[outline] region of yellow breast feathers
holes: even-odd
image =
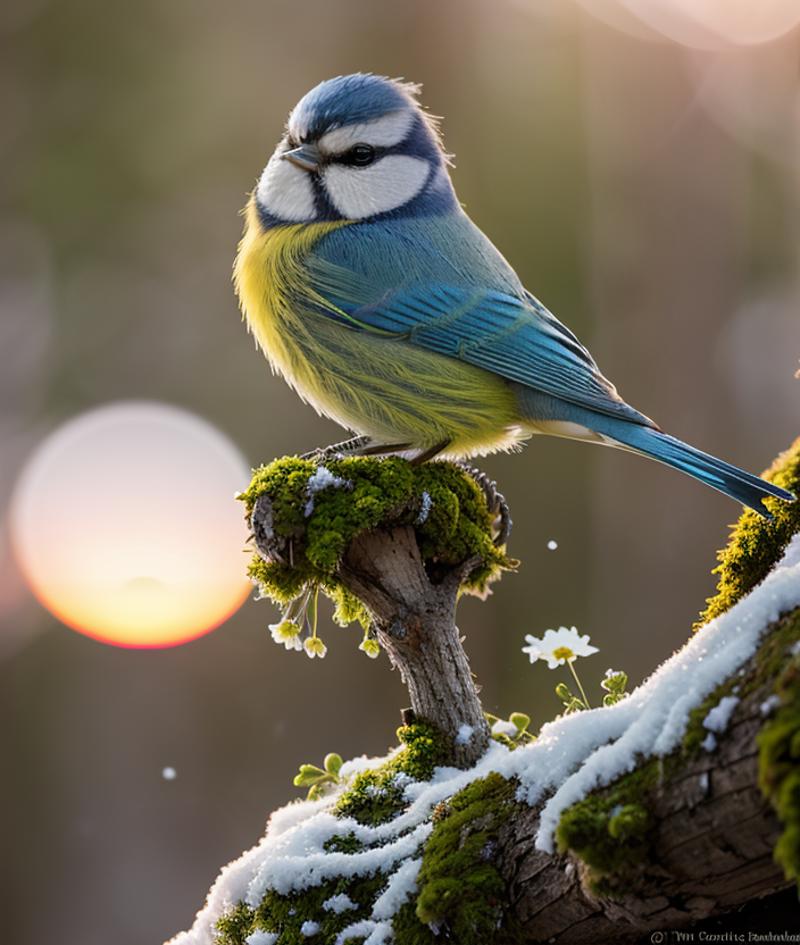
[[[305,299],[312,303],[326,304],[309,285],[302,263],[304,257],[322,236],[344,225],[345,221],[291,224],[264,230],[260,224],[254,198],[250,199],[245,212],[245,228],[234,267],[234,283],[247,324],[275,370],[280,371],[294,387],[295,357],[287,340],[298,333],[303,333],[302,314],[290,304],[290,297]]]

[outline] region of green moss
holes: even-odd
[[[330,838],[323,843],[323,849],[327,852],[339,852],[349,854],[357,853],[363,849],[363,843],[356,837],[354,833],[350,832],[346,834],[334,836]]]
[[[494,861],[493,850],[500,828],[514,812],[514,784],[493,772],[487,778],[475,781],[453,797],[435,821],[433,831],[425,846],[418,881],[420,891],[415,906],[409,902],[395,917],[394,928],[397,945],[425,945],[436,940],[436,932],[446,929],[447,939],[465,945],[481,945],[493,941],[503,913],[504,881]]]
[[[561,817],[555,834],[559,852],[572,852],[589,867],[588,882],[595,891],[610,894],[623,886],[626,878],[649,855],[651,847],[650,828],[652,824],[647,800],[663,777],[662,764],[659,759],[652,759],[635,771],[624,776],[605,790],[591,794],[566,810]]]
[[[717,593],[707,601],[707,605],[695,627],[697,629],[714,617],[726,611],[754,587],[763,580],[782,555],[792,536],[800,530],[800,502],[788,503],[778,499],[766,498],[765,504],[774,517],[770,522],[748,508],[733,527],[727,546],[718,553],[719,564],[713,572],[718,575]],[[763,476],[773,483],[800,495],[800,438],[790,448],[780,455]]]
[[[313,495],[313,512],[307,517],[308,483],[318,467],[314,461],[288,456],[256,470],[248,490],[241,496],[249,519],[257,498],[266,493],[272,502],[275,533],[292,542],[292,566],[254,556],[248,572],[265,594],[281,604],[288,604],[308,584],[319,587],[336,603],[336,620],[344,625],[357,620],[366,626],[369,619],[361,603],[344,589],[335,574],[349,544],[358,533],[389,523],[414,525],[424,562],[432,579],[473,556],[479,562],[465,580],[462,589],[483,594],[489,582],[514,564],[492,541],[491,517],[482,491],[464,471],[451,463],[439,462],[414,466],[400,457],[374,458],[362,457],[326,460],[325,467],[348,485],[344,487],[329,487]],[[430,496],[430,510],[425,522],[418,522],[425,492]]]
[[[240,903],[218,920],[215,945],[245,945],[246,938],[255,931],[262,930],[278,934],[277,945],[321,945],[334,942],[341,931],[351,923],[369,917],[374,902],[386,883],[386,877],[380,873],[371,876],[333,879],[298,893],[283,895],[269,889],[258,907],[253,910]],[[323,908],[324,901],[337,894],[345,894],[356,904],[354,908],[338,914]],[[304,936],[300,929],[306,921],[318,922],[319,931],[311,936]]]
[[[759,786],[774,808],[782,824],[782,832],[774,851],[776,860],[782,865],[787,879],[795,879],[800,890],[800,654],[794,655],[777,678],[775,692],[780,701],[778,709],[762,728],[757,740],[759,751]],[[793,628],[795,640],[800,638],[800,609],[783,622]]]
[[[215,940],[216,945],[243,945],[247,936],[255,929],[255,911],[247,907],[244,903],[240,902],[219,918],[216,924],[217,934]]]
[[[389,761],[378,769],[361,772],[354,778],[352,786],[340,797],[334,810],[338,816],[351,817],[363,824],[376,825],[391,820],[406,808],[407,804],[404,795],[404,783],[409,778],[415,781],[426,781],[430,779],[436,766],[445,762],[447,758],[446,745],[433,726],[418,722],[398,729],[397,735],[404,747]]]

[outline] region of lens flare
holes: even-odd
[[[614,27],[630,33],[642,35],[642,29],[650,31],[653,37],[660,36],[690,48],[715,49],[729,45],[757,45],[773,41],[787,34],[800,23],[800,8],[795,0],[578,0],[590,14]]]
[[[162,404],[133,402],[107,405],[71,420],[51,434],[31,457],[18,479],[11,505],[11,530],[15,554],[28,584],[41,603],[70,628],[106,643],[130,647],[166,647],[186,642],[212,630],[239,609],[248,591],[242,552],[247,535],[241,509],[232,496],[250,480],[249,468],[235,446],[207,422],[183,410]]]

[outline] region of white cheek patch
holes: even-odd
[[[369,167],[357,168],[333,164],[326,170],[323,178],[329,198],[339,212],[347,219],[357,220],[395,209],[406,204],[421,191],[429,175],[430,166],[427,161],[406,155],[388,155]]]
[[[388,114],[368,122],[349,125],[329,131],[319,139],[319,148],[327,154],[342,154],[358,143],[363,143],[378,147],[391,147],[400,143],[408,135],[414,120],[414,113],[409,109]]]
[[[263,172],[256,189],[256,197],[258,202],[267,212],[281,220],[289,222],[305,222],[315,219],[317,215],[315,205],[313,187],[308,173],[279,157],[283,149],[279,148],[273,155]]]

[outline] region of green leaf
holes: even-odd
[[[308,764],[301,765],[298,773],[293,780],[293,784],[299,787],[313,784],[321,778],[326,777],[326,772],[317,766]]]
[[[519,712],[514,712],[509,716],[509,720],[515,727],[520,734],[526,731],[530,725],[531,719],[527,714]]]
[[[565,702],[567,702],[575,698],[566,683],[562,682],[555,687],[555,692],[559,699]]]
[[[326,772],[336,778],[337,778],[343,762],[343,760],[339,754],[335,753],[330,753],[325,756],[323,764]]]
[[[565,714],[571,714],[575,712],[584,710],[586,707],[582,700],[574,696],[568,701],[564,702],[565,708]]]

